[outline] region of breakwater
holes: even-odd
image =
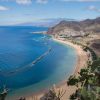
[[[36,59],[32,62],[33,66],[35,64],[42,59],[48,54],[50,54],[48,53],[52,50],[51,46],[48,50],[49,51],[47,51]]]
[[[1,76],[2,75],[5,76],[9,76],[17,73],[20,72],[24,71],[32,67],[42,59],[47,55],[49,54],[52,49],[52,48],[53,47],[49,46],[47,51],[37,58],[31,63],[23,67],[19,67],[12,71],[6,72],[7,73],[0,71]],[[46,43],[46,45],[47,45],[47,44]]]

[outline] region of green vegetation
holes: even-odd
[[[0,100],[5,100],[6,96],[7,96],[8,90],[4,88],[3,90],[0,90],[1,91],[0,94]]]
[[[67,85],[73,85],[71,86],[76,85],[77,87],[78,80],[79,82],[78,78],[77,78],[74,76],[70,76],[67,82]]]
[[[70,97],[70,100],[76,100],[76,98],[79,98],[79,100],[100,100],[100,58],[99,58],[95,60],[94,60],[90,63],[89,61],[87,67],[88,68],[81,69],[80,74],[79,72],[79,76],[75,77],[77,76],[71,76],[68,81],[67,84],[70,85],[74,85],[78,84],[78,88],[77,92],[73,93]]]
[[[50,89],[40,100],[61,100],[61,99],[65,93],[67,91],[59,90],[58,92],[53,88],[54,89]]]
[[[74,76],[70,76],[67,82],[68,85],[73,85],[78,86],[78,88],[75,93],[74,93],[70,96],[70,100],[77,100],[75,99],[84,100],[100,100],[100,58],[98,58],[94,51],[89,47],[78,42],[72,40],[73,43],[78,45],[82,46],[84,51],[87,52],[89,51],[91,55],[92,61],[88,61],[86,68],[82,69],[81,70],[79,74],[80,75]]]
[[[96,60],[97,58],[97,56],[93,50],[87,46],[83,46],[83,50],[87,52],[88,51],[90,51],[91,52],[92,60]]]

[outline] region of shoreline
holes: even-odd
[[[83,51],[82,47],[76,44],[74,44],[69,41],[67,41],[59,39],[54,38],[54,40],[64,44],[67,45],[68,45],[72,47],[76,50],[77,56],[77,60],[74,71],[73,71],[72,75],[74,75],[79,74],[77,73],[81,71],[80,70],[86,66],[88,60],[88,56],[86,52],[84,51]],[[83,57],[83,58],[82,59],[82,57]],[[85,58],[87,59],[84,59]]]
[[[72,47],[76,50],[77,56],[77,61],[75,67],[76,68],[72,71],[74,72],[69,75],[78,75],[78,71],[79,73],[81,69],[86,67],[88,59],[88,56],[86,52],[84,51],[83,51],[82,47],[76,44],[74,44],[67,40],[64,40],[60,38],[53,38],[54,40],[59,42],[62,43],[63,43]],[[60,86],[58,84],[57,88],[61,89],[66,90],[66,92],[62,98],[60,99],[63,100],[67,100],[65,99],[69,100],[70,95],[76,91],[77,87],[75,86],[67,86],[67,83],[64,84],[63,82]]]
[[[75,67],[76,68],[72,71],[74,72],[69,75],[77,75],[78,73],[78,71],[79,73],[82,68],[85,68],[86,65],[88,60],[88,57],[85,51],[83,51],[82,47],[76,44],[74,44],[68,41],[66,41],[60,38],[53,38],[55,37],[51,38],[55,41],[59,42],[60,43],[64,43],[62,44],[68,45],[72,47],[76,50],[77,55],[77,59]],[[69,100],[70,95],[75,92],[75,90],[78,88],[74,86],[67,86],[67,79],[55,85],[56,90],[62,89],[60,90],[66,91],[64,95],[61,99],[62,100]],[[31,96],[26,97],[26,100],[33,100],[33,98],[37,98],[37,100],[41,100],[39,99],[49,90],[42,90],[42,91],[32,94],[29,95]]]

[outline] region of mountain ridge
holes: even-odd
[[[53,27],[49,28],[48,32],[46,33],[51,34],[66,34],[71,35],[75,34],[73,35],[77,34],[78,34],[78,35],[82,33],[82,34],[85,33],[100,33],[100,17],[99,17],[95,19],[88,19],[81,21],[67,21],[63,20],[59,23]]]

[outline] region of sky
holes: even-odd
[[[100,17],[100,0],[0,0],[0,25],[14,25],[22,23],[32,22],[36,22],[45,20],[61,18],[65,18],[78,20],[89,19],[87,18],[92,19],[98,17]]]

